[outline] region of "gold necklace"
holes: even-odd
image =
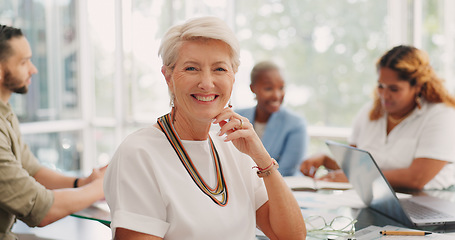
[[[406,118],[414,111],[412,109],[411,111],[404,115],[403,117],[399,118],[395,118],[390,115],[387,116],[388,122],[389,120],[391,124],[396,125],[403,121]]]

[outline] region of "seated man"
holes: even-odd
[[[50,169],[41,166],[21,137],[18,119],[12,111],[9,101],[12,93],[25,94],[31,81],[31,76],[38,71],[31,61],[32,53],[28,42],[19,29],[0,24],[0,240],[14,240],[18,238],[10,231],[17,218],[30,226],[44,226],[75,212],[79,211],[89,206],[96,201],[104,198],[103,187],[103,179],[105,168],[95,169],[88,178],[80,178],[68,177]]]

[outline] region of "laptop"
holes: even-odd
[[[371,208],[409,227],[438,226],[443,226],[451,224],[455,224],[455,203],[450,201],[430,196],[414,196],[403,199],[398,199],[394,190],[384,176],[373,158],[369,152],[343,144],[332,141],[325,141],[338,164],[364,203]]]

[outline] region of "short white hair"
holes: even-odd
[[[171,69],[173,69],[177,60],[178,54],[181,46],[184,41],[189,41],[201,39],[209,39],[220,40],[224,42],[229,46],[231,54],[230,53],[234,72],[237,72],[240,62],[240,48],[239,43],[234,33],[223,20],[216,17],[206,16],[208,17],[202,17],[190,19],[182,24],[173,26],[167,31],[162,39],[158,54],[163,59],[163,64]]]

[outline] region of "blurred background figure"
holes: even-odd
[[[301,162],[304,158],[306,152],[308,141],[306,126],[306,121],[301,117],[282,106],[285,95],[285,82],[278,66],[274,63],[270,61],[263,61],[255,65],[251,72],[251,82],[250,86],[251,90],[256,96],[257,104],[255,107],[236,110],[236,112],[245,117],[252,123],[256,132],[261,139],[265,147],[269,153],[280,165],[279,171],[284,176],[291,176],[295,174]]]
[[[360,111],[355,119],[351,135],[348,140],[350,145],[369,151],[375,159],[387,179],[394,188],[426,189],[443,189],[454,185],[455,181],[454,171],[455,151],[453,144],[455,137],[455,98],[448,93],[442,80],[435,73],[425,52],[414,47],[401,45],[393,48],[384,54],[375,65],[379,76],[373,102],[367,103]],[[309,176],[314,176],[315,169],[322,165],[330,169],[340,169],[335,161],[323,153],[309,158],[302,163],[301,168],[302,173]],[[330,173],[323,178],[330,181],[348,181],[343,173],[338,170]]]

